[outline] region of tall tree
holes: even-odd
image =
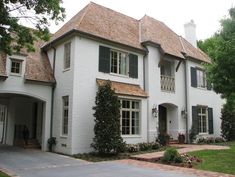
[[[61,0],[1,0],[0,3],[0,52],[5,52],[10,55],[13,52],[18,52],[21,48],[25,48],[29,51],[34,51],[34,41],[40,39],[45,40],[49,40],[50,35],[48,28],[50,21],[54,21],[57,22],[64,19],[65,15],[65,9],[61,5]],[[26,23],[30,23],[30,25],[35,27],[38,30],[33,30],[29,28],[23,26],[18,23],[23,20],[25,24]]]
[[[124,145],[120,130],[120,104],[117,97],[114,92],[111,88],[111,84],[109,80],[108,82],[104,84],[105,85],[99,87],[96,98],[95,104],[97,105],[93,107],[93,110],[95,110],[94,117],[95,115],[95,123],[94,130],[95,136],[93,140],[94,141],[91,146],[101,154],[106,154],[117,153],[122,149]]]
[[[212,59],[212,63],[206,65],[207,76],[209,81],[213,83],[213,88],[217,93],[221,93],[223,97],[227,100],[226,104],[223,106],[221,120],[222,120],[221,127],[222,131],[221,132],[223,137],[228,140],[235,140],[235,8],[231,8],[229,11],[229,17],[225,18],[226,19],[221,20],[221,30],[212,37],[204,41],[199,41],[198,46],[209,55]]]
[[[204,41],[199,41],[198,43],[200,48],[208,54],[212,59],[212,64],[206,65],[206,69],[208,78],[213,84],[214,89],[217,93],[221,93],[225,98],[235,99],[235,8],[231,8],[229,11],[229,17],[221,20],[221,30],[212,37]]]

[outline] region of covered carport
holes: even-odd
[[[47,147],[46,142],[47,140],[45,134],[45,129],[49,126],[45,126],[46,121],[46,107],[47,102],[39,98],[32,96],[24,94],[14,93],[0,93],[0,143],[8,145],[24,147],[25,148],[36,148],[46,150]],[[27,133],[27,143],[25,140],[25,128]]]

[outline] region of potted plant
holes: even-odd
[[[183,133],[179,133],[178,136],[178,143],[180,144],[184,144],[185,142],[185,134]]]
[[[50,137],[47,142],[48,144],[49,151],[52,152],[54,144],[55,146],[56,144],[56,137]]]

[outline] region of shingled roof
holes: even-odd
[[[144,50],[142,43],[146,42],[151,42],[155,43],[160,46],[164,53],[175,56],[179,58],[185,59],[185,56],[188,56],[198,60],[206,62],[210,62],[210,58],[199,49],[197,49],[184,39],[179,36],[163,23],[151,17],[145,15],[142,19],[138,20],[135,19],[97,4],[91,2],[83,9],[70,20],[61,28],[56,32],[52,39],[47,45],[52,42],[64,35],[73,30],[89,34],[111,41],[119,43],[133,47],[139,49]]]
[[[55,81],[55,77],[54,79],[53,73],[47,54],[41,51],[41,48],[44,42],[40,41],[36,42],[35,43],[35,52],[27,52],[27,50],[26,49],[22,49],[20,52],[20,55],[25,55],[26,57],[26,67],[25,71],[24,76],[26,80],[35,81],[45,82],[50,83],[54,83]],[[0,56],[0,77],[7,77],[6,68],[6,61],[7,55],[3,53],[1,53]]]

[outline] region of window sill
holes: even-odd
[[[201,136],[205,135],[209,135],[209,132],[204,132],[206,133],[200,133],[197,135]]]
[[[63,72],[66,72],[70,70],[70,68],[66,68],[68,69],[64,69]]]
[[[131,78],[127,75],[123,75],[114,73],[108,73],[111,75],[120,77],[125,78]]]
[[[141,138],[143,136],[139,135],[121,135],[122,138]]]
[[[201,90],[207,90],[207,87],[195,87]]]
[[[10,76],[22,77],[22,74],[12,73],[10,73]]]
[[[68,137],[68,135],[61,135],[60,138],[63,139],[67,139]]]
[[[175,94],[175,91],[173,91],[161,90],[163,92],[168,93]]]

